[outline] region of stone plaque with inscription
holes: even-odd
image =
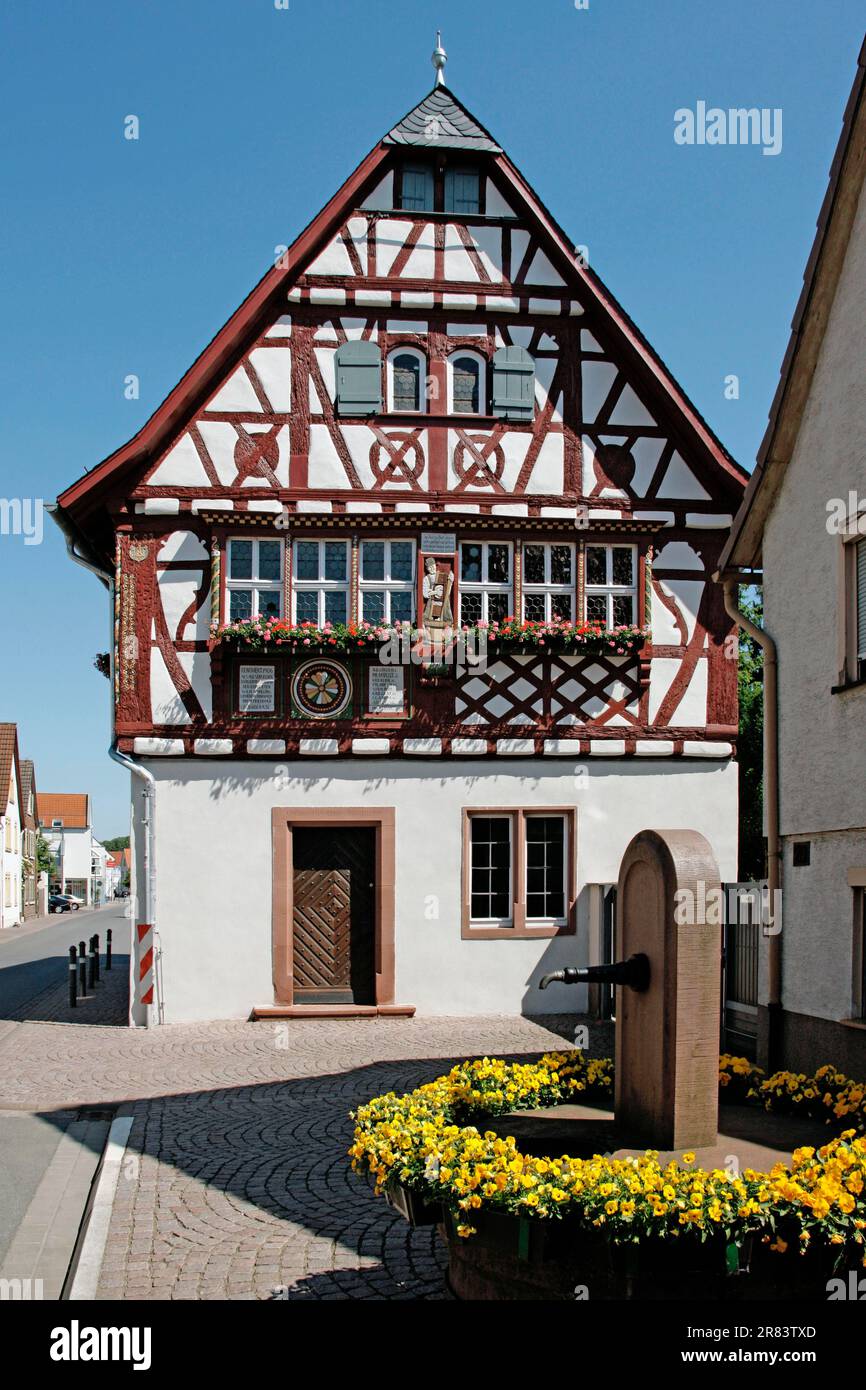
[[[398,717],[406,713],[405,692],[405,674],[402,668],[382,665],[371,665],[368,671],[368,712],[373,715],[384,716],[390,715]]]
[[[243,714],[260,713],[275,713],[275,666],[262,664],[240,665],[238,681],[238,710]]]

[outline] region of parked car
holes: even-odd
[[[81,904],[80,900],[71,895],[57,894],[52,894],[49,898],[48,908],[49,913],[56,912],[60,912],[75,911],[80,909]]]

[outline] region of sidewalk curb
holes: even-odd
[[[68,1298],[72,1301],[95,1300],[109,1228],[114,1199],[121,1172],[121,1167],[133,1122],[133,1115],[117,1116],[111,1124],[88,1217],[87,1224]]]

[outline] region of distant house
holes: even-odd
[[[770,941],[768,979],[759,1010],[771,1058],[799,1072],[829,1061],[859,1077],[866,1074],[866,544],[866,52],[863,47],[768,426],[753,475],[719,564],[729,588],[762,575],[764,607],[765,698],[768,751],[765,773],[770,875],[783,890],[782,931]],[[778,699],[773,698],[774,655],[778,671]]]
[[[18,746],[17,726],[13,723],[0,723],[0,887],[0,929],[18,926],[22,920],[22,827],[23,823],[22,782]]]
[[[22,784],[22,913],[24,920],[30,920],[39,915],[37,851],[38,823],[38,806],[34,765],[32,760],[22,759],[20,764]]]
[[[107,900],[113,899],[117,891],[122,885],[124,872],[123,855],[123,850],[107,851],[106,864],[105,895]]]
[[[67,794],[43,793],[39,800],[39,825],[55,860],[51,881],[52,891],[72,894],[91,907],[94,900],[92,850],[93,843],[90,799],[87,794]]]

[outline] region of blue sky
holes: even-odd
[[[385,131],[430,89],[435,28],[442,28],[449,84],[501,143],[653,344],[731,452],[750,469],[766,420],[862,36],[862,0],[822,0],[819,6],[776,0],[591,0],[583,11],[570,0],[411,0],[289,0],[287,10],[268,0],[3,0],[3,164],[0,497],[49,498],[135,433],[266,269],[276,245],[290,242]],[[126,776],[108,760],[108,686],[91,662],[107,644],[106,600],[95,579],[68,563],[59,532],[47,521],[41,546],[0,535],[3,676],[0,718],[16,720],[42,790],[92,792],[97,834],[127,833]],[[677,145],[673,112],[697,104],[782,108],[782,150],[772,157],[753,146]],[[124,117],[139,116],[140,140],[123,139]],[[724,377],[740,377],[740,400],[725,400]],[[124,399],[124,377],[140,377],[140,399]]]

